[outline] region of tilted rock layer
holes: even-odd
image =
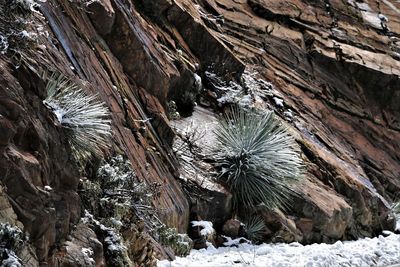
[[[400,181],[400,3],[394,0],[374,1],[298,0],[278,1],[250,0],[121,0],[87,1],[49,0],[39,5],[42,17],[35,13],[32,26],[26,30],[35,32],[40,25],[46,34],[38,34],[37,45],[22,54],[21,67],[15,69],[15,61],[8,54],[0,55],[0,181],[9,202],[36,250],[34,259],[42,265],[57,266],[56,259],[60,258],[58,244],[63,243],[82,215],[77,187],[80,176],[73,161],[61,127],[54,116],[41,102],[45,97],[45,84],[37,73],[41,70],[58,70],[83,84],[87,90],[98,93],[112,113],[113,135],[113,150],[128,156],[139,179],[158,184],[163,188],[154,200],[164,222],[182,232],[186,231],[190,214],[189,201],[177,179],[179,175],[178,162],[171,149],[174,132],[170,127],[166,113],[167,101],[174,100],[181,112],[189,114],[198,93],[195,71],[205,80],[204,72],[210,69],[224,81],[238,81],[245,68],[251,70],[256,78],[274,84],[274,96],[284,101],[282,105],[274,105],[274,97],[263,99],[262,105],[276,110],[282,117],[290,109],[293,116],[290,122],[294,134],[301,146],[307,165],[306,179],[297,189],[299,194],[294,202],[294,208],[285,215],[295,239],[305,242],[316,242],[373,235],[385,228],[391,228],[388,203],[398,200]],[[205,211],[202,219],[213,220],[206,216],[215,212]],[[78,229],[74,232],[73,241],[79,232],[92,232]],[[70,265],[72,257],[65,255]],[[99,265],[104,262],[99,255]]]

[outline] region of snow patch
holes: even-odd
[[[276,106],[284,108],[282,107],[284,107],[283,103],[284,103],[283,99],[281,99],[277,97],[273,97],[273,99],[275,103]]]
[[[289,118],[287,119],[292,119],[293,118],[293,114],[291,109],[287,109],[289,110],[284,111],[284,113],[283,113],[285,117]]]
[[[253,100],[251,96],[252,95],[246,94],[248,95],[244,95],[239,101],[239,105],[242,106],[251,106],[253,102]]]
[[[2,35],[0,35],[0,54],[5,54],[8,48],[9,47],[8,38]]]
[[[241,78],[241,82],[239,83],[232,81],[227,82],[223,80],[214,73],[210,71],[205,71],[205,76],[212,86],[214,88],[217,99],[220,105],[227,104],[236,103],[245,108],[253,107],[256,102],[260,102],[268,96],[272,96],[272,91],[275,89],[271,83],[267,82],[260,78],[256,78],[258,74],[255,72],[253,73],[246,70],[243,74]]]
[[[44,189],[47,191],[52,191],[53,190],[52,187],[51,187],[47,185],[43,187],[45,188]]]
[[[158,267],[172,267],[195,266],[219,267],[238,266],[246,266],[259,267],[272,266],[287,267],[320,266],[350,266],[354,267],[375,266],[384,266],[400,263],[400,236],[392,233],[386,237],[380,236],[376,238],[367,238],[354,241],[339,241],[333,244],[314,244],[304,246],[298,243],[284,244],[264,244],[256,246],[249,244],[239,244],[238,247],[222,247],[217,249],[210,247],[206,249],[198,250],[192,250],[189,256],[184,258],[177,257],[175,261],[170,262],[165,260],[158,262]]]
[[[360,10],[367,11],[371,11],[371,9],[367,3],[363,3],[355,2],[357,6]]]
[[[200,76],[198,74],[194,73],[194,76],[196,89],[200,91],[202,88],[202,80]]]
[[[233,238],[227,236],[223,236],[223,237],[228,240],[224,242],[223,245],[227,247],[236,246],[237,246],[243,243],[247,243],[249,244],[252,242],[242,237],[234,239],[231,239]]]
[[[192,226],[196,227],[198,226],[203,228],[200,232],[200,233],[202,236],[206,236],[211,235],[215,233],[212,222],[208,221],[192,221]]]
[[[91,249],[93,248],[82,248],[81,251],[84,256],[85,263],[91,264],[95,264],[95,260],[92,258],[94,254],[93,250]]]
[[[373,27],[378,29],[382,29],[382,23],[381,19],[380,19],[378,14],[367,11],[361,11],[362,16],[363,20],[369,24]]]
[[[3,259],[0,263],[1,264],[0,266],[3,267],[22,267],[21,261],[17,255],[11,250],[5,249],[3,253],[2,254]]]

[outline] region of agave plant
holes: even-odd
[[[81,162],[91,156],[99,157],[103,156],[103,152],[110,147],[108,139],[111,135],[111,127],[110,114],[105,104],[98,100],[98,95],[91,95],[87,93],[75,83],[61,74],[53,74],[48,80],[46,88],[48,97],[42,102],[54,112],[59,122],[65,130],[70,145],[73,153],[77,161]]]
[[[299,155],[299,148],[294,139],[288,132],[287,128],[275,117],[273,112],[267,112],[261,115],[251,111],[247,111],[237,108],[233,108],[220,117],[219,123],[215,130],[217,144],[215,148],[216,160],[216,167],[221,170],[219,178],[229,186],[234,198],[234,204],[236,208],[240,206],[253,207],[259,204],[264,204],[271,208],[285,208],[293,192],[291,188],[292,182],[297,181],[301,176],[303,165],[302,159]]]
[[[396,231],[400,231],[400,202],[395,202],[397,203],[393,203],[391,207],[391,210],[393,214],[396,221]]]
[[[262,240],[266,225],[262,217],[258,216],[250,216],[244,220],[245,227],[245,231],[248,239],[252,241],[253,242],[257,242]]]

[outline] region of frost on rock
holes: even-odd
[[[257,76],[257,73],[252,73],[246,70],[243,74],[240,83],[232,81],[227,82],[223,80],[211,71],[206,71],[205,76],[208,82],[214,90],[217,95],[217,100],[220,105],[229,104],[238,104],[242,107],[247,108],[254,106],[255,103],[267,97],[272,96],[272,92],[274,89],[272,84],[261,79],[254,78]]]
[[[154,224],[159,220],[152,215],[154,215],[152,207],[152,197],[156,189],[144,182],[140,182],[133,169],[129,160],[120,155],[111,158],[109,161],[104,161],[97,171],[96,179],[101,189],[99,194],[101,207],[105,213],[111,215],[103,220],[105,223],[118,229],[122,226],[122,218],[131,211],[134,211],[137,216],[144,221],[148,230],[155,228]]]
[[[276,106],[283,108],[284,106],[283,102],[284,103],[283,99],[281,99],[277,97],[273,97],[273,99],[275,103]]]
[[[1,223],[0,226],[0,266],[9,267],[17,267],[22,266],[22,262],[16,254],[20,249],[24,246],[28,239],[22,231],[17,227],[9,224],[5,224]]]
[[[103,237],[103,243],[104,247],[105,255],[108,260],[107,262],[112,266],[121,267],[125,266],[129,266],[130,260],[128,256],[127,249],[122,243],[122,239],[115,229],[106,226],[102,224],[97,220],[85,209],[85,216],[81,219],[83,223],[91,225],[91,226],[96,233],[97,234]],[[89,253],[90,251],[85,250],[85,252],[82,250],[83,253]]]
[[[386,30],[388,29],[386,24],[388,21],[388,19],[384,14],[380,13],[375,13],[368,4],[368,3],[362,1],[352,0],[347,0],[348,4],[359,10],[361,14],[364,21],[371,26],[377,29],[381,29]]]
[[[6,54],[7,52],[18,53],[26,48],[31,49],[37,40],[37,33],[33,32],[36,28],[31,27],[34,23],[32,22],[31,15],[39,12],[34,9],[39,5],[36,1],[30,0],[14,0],[4,1],[0,1],[0,14],[2,19],[0,19],[0,54]]]
[[[333,244],[314,244],[304,246],[298,243],[284,244],[264,244],[256,246],[249,244],[239,244],[238,247],[221,247],[217,249],[210,247],[206,249],[198,250],[192,250],[189,256],[185,258],[177,257],[175,261],[161,261],[157,263],[159,267],[203,266],[212,267],[244,266],[261,267],[283,267],[328,266],[337,267],[341,266],[354,267],[387,266],[400,263],[400,235],[391,233],[386,237],[380,236],[376,238],[367,238],[354,241],[337,242]]]
[[[392,211],[395,219],[396,221],[395,231],[400,231],[400,202],[396,202],[398,203],[394,203],[391,208]]]
[[[1,255],[0,260],[0,266],[3,267],[23,267],[21,259],[11,250],[5,249],[4,250],[0,249]]]
[[[85,263],[90,264],[95,264],[95,260],[93,258],[94,253],[92,249],[93,248],[82,248],[81,251],[84,256],[84,259]]]

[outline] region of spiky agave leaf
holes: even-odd
[[[77,161],[81,162],[92,156],[100,158],[103,155],[103,151],[107,150],[110,146],[108,140],[111,135],[111,126],[110,113],[106,105],[102,102],[98,100],[98,96],[88,94],[75,83],[61,74],[55,73],[48,80],[46,88],[48,96],[43,102],[52,109],[60,123],[66,131],[69,143]]]
[[[262,240],[266,225],[262,217],[252,215],[254,216],[247,217],[244,221],[245,227],[245,231],[248,239],[254,242],[257,242]]]
[[[284,208],[293,193],[291,186],[292,182],[298,180],[302,175],[303,163],[299,155],[299,149],[293,137],[288,133],[288,129],[274,117],[273,112],[268,112],[262,115],[249,111],[247,112],[238,108],[234,108],[222,115],[215,130],[217,145],[215,150],[217,166],[222,170],[220,177],[229,185],[234,197],[234,204],[237,208],[241,203],[245,206],[252,207],[262,203],[272,208]]]
[[[400,202],[396,202],[391,205],[391,211],[392,211],[395,218],[398,223],[400,223]]]

